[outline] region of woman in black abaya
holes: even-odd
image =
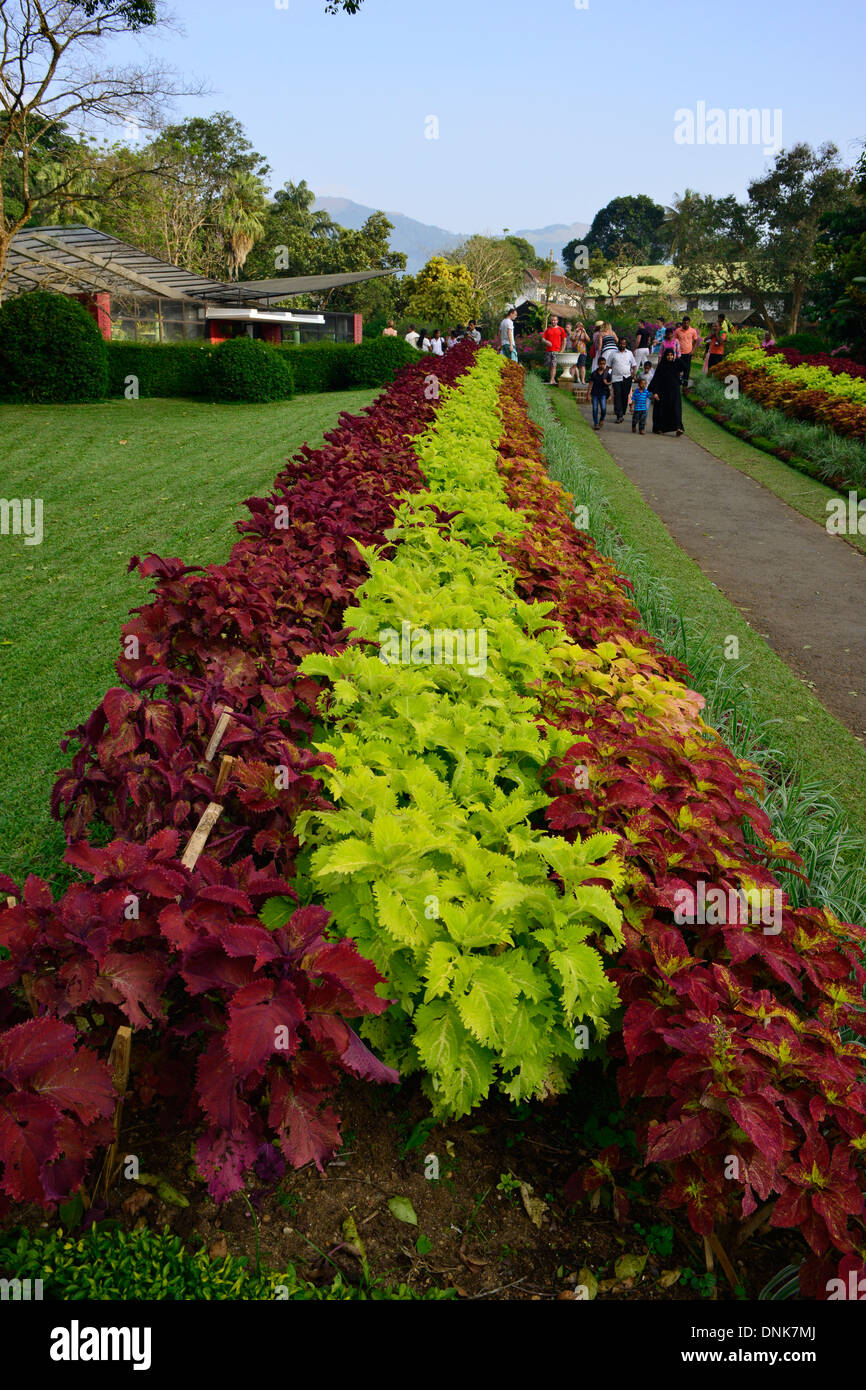
[[[649,384],[649,388],[653,401],[653,410],[652,433],[662,433],[675,430],[678,437],[683,433],[681,395],[681,370],[676,362],[672,348],[665,350]]]

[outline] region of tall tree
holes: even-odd
[[[106,158],[138,167],[141,175],[124,198],[106,200],[97,225],[172,263],[215,278],[234,273],[235,261],[231,253],[231,237],[227,235],[226,216],[232,215],[239,237],[236,249],[241,250],[243,238],[254,241],[262,234],[268,166],[262,155],[253,149],[241,124],[228,112],[223,111],[164,127],[143,149],[115,147]]]
[[[404,284],[407,301],[407,314],[431,328],[438,327],[444,329],[464,322],[473,315],[476,296],[476,288],[469,271],[465,265],[435,255],[422,268],[415,277],[408,277]]]
[[[105,56],[106,43],[114,36],[156,29],[165,22],[154,0],[0,0],[0,263],[0,292],[6,276],[6,260],[12,237],[46,209],[54,213],[67,202],[98,204],[106,197],[105,187],[92,187],[87,178],[90,151],[80,138],[64,150],[62,159],[45,160],[43,156],[51,141],[70,124],[84,130],[92,118],[110,122],[133,121],[146,128],[157,125],[166,101],[182,90],[169,72],[154,63],[113,67]],[[7,187],[14,184],[14,198],[7,204]],[[201,91],[200,85],[186,85],[187,93]]]
[[[466,268],[473,284],[472,316],[481,320],[499,311],[519,293],[524,279],[524,268],[517,250],[508,238],[496,238],[475,234],[448,253],[447,260]]]
[[[773,304],[782,294],[788,299],[787,332],[796,332],[804,300],[829,262],[828,247],[820,236],[825,217],[849,195],[851,174],[840,167],[836,147],[828,144],[814,150],[804,143],[778,154],[770,171],[749,185],[747,202],[741,203],[734,197],[695,196],[690,203],[688,225],[683,227],[675,259],[683,292],[689,294],[718,290],[742,294],[753,301],[774,333],[782,325]]]
[[[647,195],[631,195],[613,199],[596,213],[585,243],[590,252],[599,251],[607,257],[614,255],[619,247],[627,243],[636,250],[640,263],[657,263],[665,256],[667,247],[662,229],[666,210]]]
[[[266,200],[261,182],[254,174],[247,172],[237,172],[230,177],[222,194],[218,216],[219,225],[225,237],[230,279],[236,280],[255,242],[262,234]]]

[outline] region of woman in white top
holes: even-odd
[[[445,343],[440,330],[436,329],[434,333],[429,345],[433,355],[444,356]]]
[[[424,329],[420,329],[418,333],[418,340],[416,346],[419,351],[426,352],[431,352],[431,340],[426,336],[426,332]]]

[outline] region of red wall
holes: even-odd
[[[111,340],[110,294],[106,292],[97,292],[90,294],[85,293],[75,296],[87,309],[96,322],[103,337],[107,340]]]
[[[353,340],[355,344],[361,343],[363,338],[363,318],[361,314],[356,313],[352,316],[354,321],[353,328]]]

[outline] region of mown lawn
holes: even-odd
[[[224,561],[237,537],[233,522],[245,514],[243,499],[267,492],[282,463],[306,441],[316,446],[343,409],[355,413],[375,398],[373,389],[299,397],[287,404],[226,406],[175,400],[144,400],[69,407],[0,406],[0,498],[43,498],[43,544],[26,546],[22,536],[0,535],[0,869],[19,882],[29,872],[63,880],[63,835],[47,807],[56,772],[67,762],[58,745],[63,733],[87,717],[116,678],[120,628],[129,610],[146,598],[150,584],[125,570],[130,557],[154,552],[196,564]]]

